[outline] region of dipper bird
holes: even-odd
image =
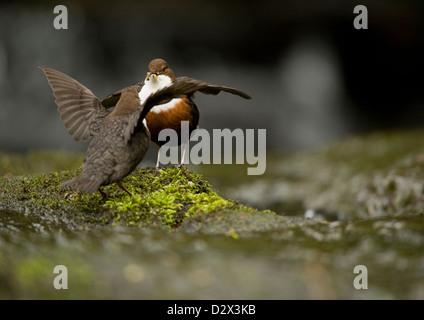
[[[159,134],[162,129],[174,129],[178,134],[179,141],[178,144],[184,143],[183,153],[181,159],[180,166],[183,166],[185,151],[188,146],[187,141],[182,141],[181,126],[182,121],[189,121],[189,134],[198,127],[199,117],[199,112],[197,107],[193,100],[193,93],[188,93],[185,95],[173,99],[167,103],[154,106],[145,117],[148,128],[151,134],[151,140],[159,147],[156,168],[159,169],[160,159],[160,147],[168,141],[159,141]],[[195,80],[187,77],[177,77],[166,61],[158,58],[153,60],[149,63],[145,80],[137,83],[134,86],[140,89],[143,94],[147,95],[154,90],[179,81],[191,81]],[[246,99],[252,99],[249,95],[236,89],[220,85],[209,85],[199,91],[206,94],[217,94],[221,91],[225,91],[242,97]],[[108,108],[116,104],[125,88],[109,95],[101,103]]]
[[[121,90],[114,111],[109,111],[89,89],[74,79],[56,70],[46,67],[39,67],[44,73],[52,89],[61,118],[72,137],[77,141],[83,141],[92,138],[82,165],[82,172],[75,178],[60,185],[60,187],[67,187],[92,193],[98,190],[105,198],[106,194],[101,190],[101,186],[115,183],[130,195],[132,194],[121,184],[121,180],[133,171],[143,158],[149,146],[150,140],[150,133],[146,125],[145,117],[154,106],[163,105],[175,99],[183,99],[197,91],[209,94],[217,94],[223,90],[235,90],[202,81],[184,77],[172,82],[165,78],[163,83],[160,74],[153,86],[149,85],[142,87],[134,86]]]

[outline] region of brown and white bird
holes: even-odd
[[[39,67],[44,73],[53,91],[60,116],[66,127],[73,138],[78,141],[83,141],[92,138],[82,165],[82,172],[75,178],[62,184],[61,187],[66,187],[87,192],[94,192],[98,191],[105,197],[105,193],[101,190],[101,186],[116,183],[131,196],[131,193],[121,184],[121,180],[133,171],[143,158],[149,146],[151,136],[145,120],[146,115],[154,107],[166,104],[177,99],[185,99],[197,91],[209,94],[217,94],[221,91],[231,91],[235,89],[212,84],[202,81],[184,77],[179,78],[172,82],[169,77],[162,74],[156,74],[156,82],[142,86],[132,86],[120,91],[113,111],[109,111],[89,89],[74,79],[56,70],[46,67]]]
[[[189,121],[189,134],[198,127],[199,119],[199,112],[197,107],[193,100],[193,93],[188,94],[173,99],[167,103],[160,105],[154,106],[146,116],[146,120],[147,126],[151,134],[151,140],[159,147],[156,166],[157,170],[160,165],[160,147],[168,141],[159,141],[159,133],[164,129],[173,129],[178,134],[179,140],[178,145],[184,143],[183,153],[181,157],[180,167],[184,162],[184,157],[187,146],[187,141],[182,141],[181,125],[182,121]],[[177,77],[166,61],[158,58],[151,61],[148,66],[147,74],[145,80],[137,83],[133,86],[140,88],[140,95],[146,96],[158,89],[170,84],[182,81],[192,81],[193,79],[186,77]],[[236,89],[220,85],[210,85],[199,91],[206,94],[217,94],[221,91],[225,91],[242,97],[246,99],[251,99],[249,95]],[[114,106],[117,102],[122,92],[125,88],[109,95],[101,103],[108,108]]]

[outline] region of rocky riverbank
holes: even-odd
[[[113,298],[154,299],[423,299],[424,256],[422,250],[424,243],[423,189],[424,167],[424,130],[356,136],[316,150],[288,155],[268,155],[266,175],[258,177],[244,176],[245,168],[225,166],[195,166],[188,169],[170,168],[157,172],[152,168],[139,168],[122,182],[135,196],[130,196],[114,185],[104,188],[109,198],[103,201],[100,194],[87,195],[57,188],[59,184],[77,174],[83,156],[52,152],[40,152],[21,155],[1,154],[0,162],[0,299],[108,299]],[[67,266],[68,289],[56,289],[54,268],[59,265]],[[358,277],[367,283],[367,290],[358,286]],[[356,266],[365,266],[367,273],[354,272]]]

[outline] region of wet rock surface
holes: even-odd
[[[424,299],[424,255],[424,226],[422,180],[424,173],[423,131],[384,133],[353,137],[320,149],[291,155],[267,155],[267,173],[263,176],[245,176],[245,168],[225,166],[192,166],[189,171],[169,168],[161,174],[140,168],[123,183],[151,196],[149,204],[157,200],[153,195],[159,188],[167,198],[173,195],[181,182],[179,195],[150,210],[156,210],[157,221],[150,216],[147,224],[133,218],[149,211],[138,202],[111,186],[109,204],[100,201],[100,195],[87,196],[57,189],[58,183],[76,173],[81,162],[80,156],[56,157],[55,153],[38,153],[39,161],[25,161],[35,155],[2,155],[0,174],[0,298],[5,299],[224,299]],[[62,264],[68,269],[68,289],[56,290],[53,285],[56,275],[53,268]],[[363,273],[354,273],[354,268],[359,265],[367,267],[368,289],[356,289],[354,283]],[[150,179],[156,179],[157,190],[141,188]],[[6,157],[12,157],[18,168],[12,167]],[[44,170],[47,160],[51,170]],[[121,210],[125,204],[129,210]]]

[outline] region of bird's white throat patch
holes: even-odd
[[[171,85],[172,83],[171,79],[167,76],[163,75],[158,75],[156,80],[151,77],[148,81],[146,78],[144,85],[140,91],[139,94],[140,102],[141,106],[151,94],[161,89]]]

